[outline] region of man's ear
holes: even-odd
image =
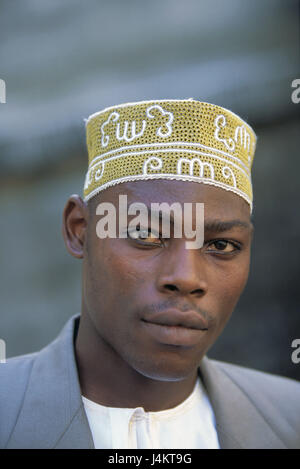
[[[65,244],[68,251],[72,256],[79,259],[83,258],[84,245],[88,220],[88,209],[87,205],[79,195],[73,195],[68,199],[63,212],[63,217],[62,232]]]

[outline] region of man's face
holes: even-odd
[[[161,180],[157,181],[138,181],[120,184],[105,190],[89,202],[89,216],[83,258],[83,313],[89,317],[99,339],[107,344],[132,368],[146,377],[161,380],[182,380],[195,371],[201,359],[220,334],[229,318],[247,281],[250,261],[251,227],[249,206],[242,198],[230,192],[209,185],[190,182]],[[205,222],[204,243],[202,249],[186,249],[186,238],[176,238],[172,235],[166,239],[154,238],[150,239],[114,238],[100,239],[96,233],[96,225],[100,217],[95,213],[98,203],[111,202],[118,210],[119,194],[126,194],[128,203],[141,202],[149,206],[154,202],[181,203],[204,203],[204,218]],[[176,317],[177,326],[171,327],[172,317]],[[166,323],[170,326],[155,325],[155,323]],[[177,323],[185,324],[184,328]]]

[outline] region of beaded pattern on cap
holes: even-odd
[[[225,108],[191,99],[185,100],[163,100],[129,103],[107,108],[90,116],[86,121],[86,130],[89,164],[84,187],[84,200],[88,200],[102,190],[119,183],[138,180],[161,179],[176,179],[211,184],[233,192],[242,197],[249,203],[252,211],[252,198],[251,170],[256,144],[256,136],[252,128],[235,114]]]

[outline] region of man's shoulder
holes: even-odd
[[[217,366],[229,372],[254,376],[255,375],[258,379],[269,380],[277,379],[281,380],[286,381],[286,380],[299,386],[300,384],[297,380],[293,379],[277,374],[270,372],[264,371],[254,368],[229,362],[222,361],[218,359],[209,358],[210,362],[214,363]]]
[[[242,391],[263,416],[270,418],[283,417],[300,433],[300,382],[286,377],[230,363],[210,359],[210,362],[224,374]]]
[[[6,407],[7,403],[10,402],[12,397],[14,401],[21,399],[22,395],[25,391],[30,375],[35,358],[38,356],[39,352],[8,358],[5,362],[0,364],[0,380],[1,384],[0,389],[0,407]]]
[[[5,363],[0,363],[0,422],[6,422],[5,425],[0,425],[0,442],[5,441],[12,430],[23,401],[33,365],[37,353],[33,353],[7,359]]]
[[[255,369],[235,364],[212,359],[210,359],[211,362],[225,373],[241,387],[254,388],[266,393],[267,394],[275,393],[277,395],[289,395],[297,397],[299,402],[300,382],[290,378],[268,372]]]
[[[13,386],[22,387],[28,379],[34,360],[39,352],[32,353],[23,355],[10,358],[7,359],[6,362],[0,364],[0,382],[1,380],[0,395],[3,399],[2,393],[6,392],[7,387]]]
[[[41,380],[47,378],[51,378],[53,374],[61,372],[63,364],[68,363],[69,357],[73,352],[72,343],[73,334],[75,322],[79,316],[75,315],[69,319],[62,329],[57,337],[39,351],[9,358],[5,362],[0,364],[0,411],[5,411],[8,402],[20,403],[31,379],[34,379],[34,384],[37,388],[42,384]]]
[[[59,360],[58,353],[60,353],[60,359],[62,359],[62,355],[66,355],[70,352],[65,346],[65,340],[68,333],[68,328],[72,333],[72,322],[73,318],[71,318],[64,327],[56,338],[38,351],[8,358],[5,363],[0,363],[0,380],[1,384],[0,389],[0,410],[5,406],[5,402],[12,400],[16,401],[25,392],[31,377],[32,371],[35,367],[35,363],[39,363],[38,370],[35,370],[34,378],[35,380],[43,374],[44,377],[51,370],[55,369],[57,366],[57,361]],[[62,346],[60,349],[57,347],[60,343]],[[37,381],[36,386],[40,385]]]

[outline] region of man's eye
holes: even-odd
[[[215,240],[208,245],[208,249],[207,250],[211,252],[230,253],[240,249],[240,247],[236,244],[227,240]]]
[[[161,244],[161,241],[160,236],[150,229],[146,229],[140,228],[137,227],[136,229],[128,230],[128,235],[131,239],[135,239],[142,242],[149,244]]]

